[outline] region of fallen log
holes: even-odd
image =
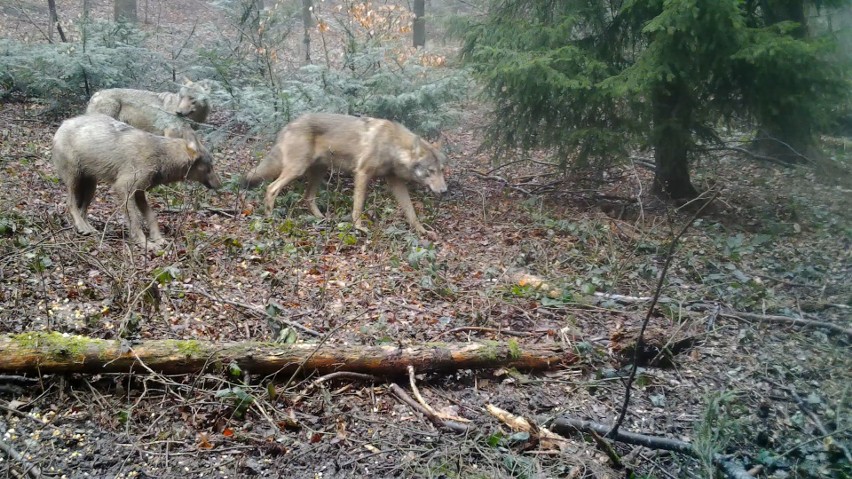
[[[578,359],[571,351],[556,344],[522,345],[512,338],[505,342],[487,341],[471,343],[429,343],[404,347],[394,345],[374,346],[299,343],[291,344],[252,342],[219,343],[191,340],[152,340],[130,345],[126,342],[52,333],[25,333],[17,335],[0,335],[0,373],[113,373],[150,370],[168,374],[197,373],[212,367],[225,367],[233,363],[255,374],[292,373],[301,365],[303,374],[345,371],[391,377],[407,375],[407,366],[413,365],[418,372],[448,372],[463,369],[487,369],[509,367],[525,370],[539,370],[552,369],[574,363]]]

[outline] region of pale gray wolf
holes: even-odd
[[[84,235],[97,232],[86,220],[87,209],[93,200],[98,182],[111,184],[121,207],[125,209],[128,216],[130,236],[133,241],[153,248],[160,247],[165,241],[158,227],[155,214],[147,203],[145,191],[156,186],[191,179],[215,190],[222,184],[214,169],[211,155],[195,141],[185,139],[180,131],[167,130],[164,136],[158,136],[141,130],[102,114],[88,114],[65,120],[55,134],[53,141],[52,158],[58,175],[67,187],[67,206],[77,230]],[[143,222],[149,231],[147,240],[142,228]]]
[[[206,82],[192,82],[186,79],[178,93],[164,92],[160,93],[143,90],[127,89],[107,89],[96,92],[91,98],[87,107],[87,113],[101,113],[145,131],[160,135],[167,129],[188,123],[193,129],[197,129],[198,124],[204,123],[210,111],[209,95],[210,89]]]
[[[281,130],[271,151],[258,166],[247,174],[242,183],[245,188],[255,186],[264,180],[273,180],[266,190],[265,205],[267,215],[273,211],[275,200],[280,191],[292,181],[307,174],[308,178],[304,198],[314,216],[323,217],[316,204],[316,192],[327,170],[331,168],[354,176],[353,223],[358,230],[365,231],[361,218],[367,193],[367,185],[373,177],[384,177],[411,227],[421,234],[428,234],[416,216],[406,183],[411,180],[429,187],[434,193],[444,193],[447,189],[443,173],[447,158],[440,150],[440,146],[431,144],[413,133],[399,123],[382,119],[323,113],[311,113],[298,118]]]

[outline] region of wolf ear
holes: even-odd
[[[186,150],[188,154],[191,159],[196,159],[198,155],[198,151],[197,144],[193,141],[186,141]]]
[[[192,86],[193,84],[193,83],[188,77],[184,76],[183,79],[183,84],[186,86]]]

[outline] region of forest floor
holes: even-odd
[[[543,426],[563,414],[610,425],[621,411],[632,347],[653,295],[674,234],[692,220],[694,210],[676,210],[649,197],[651,173],[635,165],[566,174],[536,162],[508,163],[496,170],[488,153],[479,152],[483,114],[470,111],[460,126],[445,131],[449,192],[440,199],[414,187],[412,193],[420,220],[438,236],[433,242],[414,237],[381,182],[374,183],[367,201],[369,234],[354,233],[349,222],[351,180],[333,175],[318,199],[329,220],[314,219],[298,201],[302,185],[286,189],[269,219],[261,213],[263,188],[240,192],[238,180],[271,145],[256,139],[219,144],[213,155],[225,185],[217,194],[187,183],[157,188],[148,195],[169,244],[163,253],[147,253],[126,243],[126,223],[107,187],[101,187],[89,215],[102,236],[76,235],[65,207],[65,192],[50,161],[51,139],[61,119],[44,113],[43,104],[21,101],[0,104],[0,334],[15,335],[47,330],[112,340],[130,331],[141,339],[201,339],[215,342],[273,341],[283,319],[320,332],[317,338],[296,330],[298,341],[344,345],[412,345],[437,341],[513,340],[523,344],[560,343],[580,358],[573,366],[537,373],[502,369],[419,375],[416,382],[427,404],[471,421],[466,435],[440,428],[396,398],[385,384],[338,380],[315,384],[317,377],[235,376],[214,368],[196,375],[116,374],[0,377],[0,443],[22,455],[17,460],[0,451],[0,478],[21,477],[28,462],[50,477],[230,477],[299,478],[374,477],[469,478],[484,477],[657,478],[712,477],[709,461],[615,442],[620,465],[591,436],[576,434],[554,449],[516,432],[485,410],[491,404]],[[833,168],[776,168],[721,154],[694,164],[695,185],[720,194],[681,237],[646,334],[650,343],[681,347],[639,370],[623,429],[689,441],[706,454],[724,453],[760,478],[840,478],[852,475],[847,453],[852,446],[852,358],[849,337],[829,330],[775,322],[768,315],[813,319],[852,328],[852,187],[849,140],[827,139]],[[540,278],[551,286],[544,291],[528,278]]]

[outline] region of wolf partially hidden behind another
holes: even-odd
[[[143,90],[127,89],[107,89],[96,92],[89,101],[86,113],[101,113],[145,131],[160,135],[168,128],[175,129],[188,124],[195,130],[200,123],[204,123],[210,111],[209,95],[210,89],[206,82],[193,82],[187,79],[177,93],[165,92],[160,93]]]
[[[265,197],[266,214],[272,213],[277,195],[290,182],[307,174],[309,179],[303,196],[314,216],[323,217],[316,204],[316,194],[320,183],[329,167],[354,175],[354,193],[352,217],[356,228],[365,232],[361,217],[366,197],[368,182],[375,177],[384,177],[411,227],[421,234],[428,234],[418,220],[405,181],[412,180],[427,186],[435,193],[444,193],[447,189],[443,174],[446,158],[438,145],[432,145],[398,123],[382,119],[335,114],[311,113],[300,117],[289,124],[280,132],[270,153],[243,180],[243,187],[252,187],[264,180],[275,180],[268,186]]]
[[[160,247],[165,241],[158,227],[156,217],[146,200],[145,191],[156,186],[186,180],[194,180],[212,189],[217,189],[222,183],[214,171],[212,157],[193,140],[185,140],[182,132],[171,130],[165,131],[166,136],[158,136],[130,126],[105,115],[95,113],[75,117],[64,121],[54,135],[52,157],[58,175],[68,188],[67,206],[77,230],[84,235],[97,232],[86,220],[87,209],[93,200],[98,182],[111,184],[120,205],[127,212],[131,239],[150,248]],[[149,232],[147,240],[142,228],[143,221]]]

